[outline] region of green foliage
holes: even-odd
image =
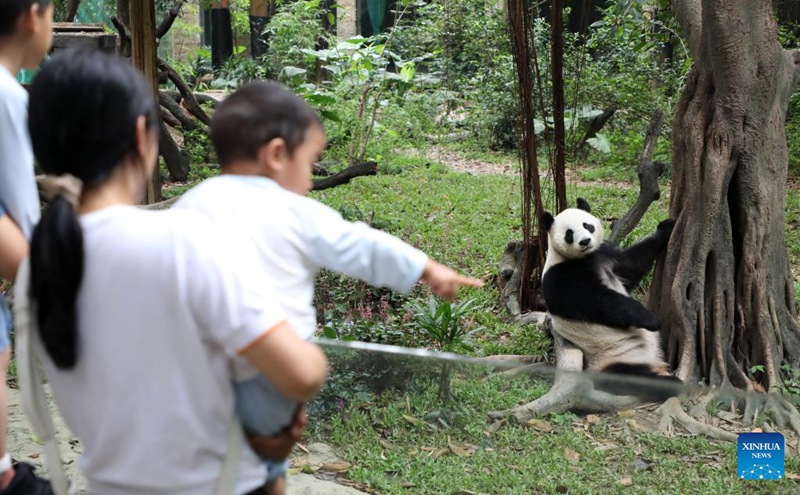
[[[295,81],[295,77],[300,74],[313,74],[316,70],[316,61],[314,57],[304,53],[304,50],[314,50],[322,40],[327,43],[335,43],[334,39],[323,27],[322,19],[329,14],[319,0],[299,0],[291,2],[280,1],[277,13],[270,21],[266,29],[270,41],[268,51],[264,61],[273,77],[279,78],[285,81]]]
[[[471,350],[472,348],[466,340],[481,328],[468,327],[461,320],[477,307],[474,299],[463,300],[456,303],[438,300],[432,295],[425,304],[416,300],[410,304],[410,310],[413,315],[413,321],[407,325],[416,326],[423,330],[426,337],[432,342],[434,346],[444,351],[453,352],[466,349]]]
[[[184,132],[184,149],[189,155],[191,159],[190,163],[197,164],[215,163],[215,156],[212,143],[208,134],[205,130],[198,129]]]
[[[778,389],[783,395],[792,396],[800,396],[800,368],[796,362],[794,366],[789,363],[785,363],[781,365],[782,378],[778,385]]]

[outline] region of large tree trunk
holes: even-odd
[[[662,318],[669,358],[680,378],[694,382],[704,377],[710,385],[753,386],[747,375],[754,365],[763,365],[764,371],[756,376],[763,387],[773,391],[779,381],[780,364],[800,359],[800,332],[795,316],[793,284],[785,241],[785,199],[788,159],[784,125],[788,100],[800,76],[800,55],[782,49],[777,40],[777,31],[770,0],[672,0],[673,9],[685,33],[695,62],[675,112],[673,127],[673,171],[670,204],[671,217],[678,219],[665,258],[659,262],[648,297],[648,306]]]

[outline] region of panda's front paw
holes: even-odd
[[[646,329],[646,330],[655,332],[660,330],[661,326],[660,320],[658,318],[655,314],[649,313],[645,319],[641,323],[640,327]]]
[[[664,234],[668,237],[670,236],[674,228],[676,221],[673,219],[665,219],[658,224],[657,229],[658,232]]]

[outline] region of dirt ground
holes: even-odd
[[[347,469],[347,465],[337,458],[335,453],[330,447],[323,444],[314,444],[296,449],[299,453],[293,458],[288,485],[287,495],[357,495],[365,493],[328,479],[336,479],[336,470]],[[7,446],[12,458],[29,463],[37,468],[37,473],[47,478],[43,446],[32,432],[22,407],[19,391],[11,388],[9,394]],[[85,494],[85,482],[78,469],[78,459],[82,452],[81,446],[76,437],[72,434],[58,415],[53,414],[62,459],[67,475],[77,486],[80,494]],[[330,478],[325,480],[310,474],[299,473],[300,470],[317,472],[319,476]],[[56,413],[52,400],[50,400],[51,412]]]

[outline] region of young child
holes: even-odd
[[[37,67],[51,46],[53,6],[50,0],[0,0],[0,235],[3,244],[0,248],[0,277],[13,282],[19,264],[28,251],[27,242],[39,217],[39,199],[33,171],[33,158],[27,124],[28,93],[17,82],[16,77],[21,69],[31,69]],[[52,493],[48,483],[34,476],[30,465],[22,463],[12,466],[6,447],[7,408],[6,372],[10,356],[9,338],[10,316],[0,293],[0,457],[0,494],[13,493]]]
[[[479,280],[462,276],[399,239],[363,224],[345,221],[338,212],[306,196],[312,186],[312,165],[319,160],[326,144],[322,123],[313,109],[302,99],[278,84],[270,82],[256,82],[243,86],[219,105],[212,119],[211,137],[222,167],[222,175],[205,181],[182,196],[174,207],[201,210],[219,224],[244,232],[256,250],[261,262],[262,276],[270,278],[292,326],[307,340],[316,332],[316,318],[313,306],[314,279],[321,268],[331,269],[382,286],[406,293],[420,280],[429,285],[435,294],[451,300],[460,286],[482,286]],[[240,370],[236,389],[238,413],[245,427],[264,435],[272,434],[285,427],[298,404],[281,397],[266,379],[248,377],[246,370]],[[271,494],[284,494],[286,460],[267,459]]]

